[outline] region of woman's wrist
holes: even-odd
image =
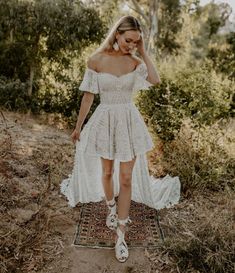
[[[76,125],[75,129],[76,131],[80,131],[81,130],[81,126],[80,125]]]
[[[144,60],[148,58],[148,55],[146,51],[144,50],[141,55],[142,59]]]

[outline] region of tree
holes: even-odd
[[[163,57],[168,54],[177,53],[177,51],[180,46],[176,40],[177,32],[181,29],[182,25],[180,14],[181,5],[179,0],[153,0],[149,1],[143,0],[139,1],[135,0],[131,0],[129,4],[130,9],[131,9],[135,12],[142,23],[145,37],[147,42],[146,47],[149,53],[155,56],[159,54]]]
[[[23,82],[28,82],[28,95],[32,95],[33,87],[33,83],[36,76],[40,76],[43,57],[50,61],[55,61],[64,66],[68,65],[70,58],[75,52],[78,53],[86,46],[92,43],[100,40],[104,32],[104,24],[97,13],[94,9],[85,7],[80,1],[76,1],[58,0],[54,1],[46,0],[24,1],[11,0],[9,1],[0,0],[0,74],[8,78],[18,78]]]

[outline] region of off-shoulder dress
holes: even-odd
[[[100,103],[96,108],[92,115],[81,131],[80,136],[80,141],[76,140],[76,146],[72,173],[60,183],[60,191],[67,197],[68,203],[71,207],[75,207],[78,202],[82,203],[97,202],[105,199],[102,181],[102,172],[101,157],[114,160],[114,172],[113,177],[114,195],[118,197],[119,191],[119,166],[121,161],[126,162],[131,160],[137,155],[132,175],[132,200],[143,203],[150,207],[157,209],[168,208],[178,203],[180,198],[180,192],[181,184],[178,176],[173,177],[168,174],[162,178],[156,178],[149,174],[148,164],[146,152],[152,150],[154,146],[152,139],[144,120],[133,100],[136,91],[143,90],[148,90],[152,85],[147,79],[148,74],[146,65],[143,61],[132,72],[119,76],[103,72],[97,72],[91,68],[87,67],[84,74],[83,79],[79,87],[79,91],[86,91],[100,95]]]

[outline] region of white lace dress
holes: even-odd
[[[148,74],[146,64],[143,62],[137,66],[133,72],[119,76],[104,72],[97,72],[87,67],[79,89],[83,91],[91,92],[100,96],[100,103],[97,107],[88,121],[83,128],[80,134],[80,141],[76,141],[76,146],[73,169],[71,174],[61,182],[60,188],[62,193],[67,197],[68,203],[71,207],[75,207],[78,202],[84,203],[93,202],[97,202],[105,199],[102,181],[102,172],[101,157],[109,159],[114,159],[114,172],[113,177],[114,195],[118,197],[119,191],[119,167],[120,161],[129,161],[137,156],[133,170],[132,181],[132,200],[143,203],[150,207],[157,209],[161,209],[165,207],[170,207],[178,203],[180,196],[180,181],[178,176],[172,177],[167,174],[164,178],[157,179],[149,175],[148,165],[146,152],[151,150],[154,146],[151,136],[143,119],[139,111],[133,102],[133,97],[136,91],[143,89],[148,89],[152,84],[146,80]]]

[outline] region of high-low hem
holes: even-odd
[[[82,148],[79,148],[79,145],[77,150],[88,155],[92,157],[101,157],[105,159],[112,160],[117,160],[121,162],[128,162],[132,160],[139,155],[143,155],[152,150],[155,147],[152,145],[150,146],[148,146],[143,149],[138,151],[138,152],[133,153],[133,155],[132,156],[120,154],[116,153],[112,155],[109,155],[108,153],[97,151],[93,152],[87,151]]]
[[[105,199],[105,195],[102,182],[102,163],[99,155],[92,156],[78,149],[79,147],[79,142],[77,142],[73,169],[71,174],[69,174],[68,178],[64,179],[60,185],[60,192],[65,195],[68,201],[69,207],[74,207],[79,203],[99,202]],[[156,178],[149,175],[147,157],[146,153],[137,154],[132,174],[132,183],[131,181],[132,189],[131,200],[142,203],[152,208],[158,209],[169,208],[178,203],[180,198],[180,181],[178,176],[172,177],[168,174],[162,178]],[[120,188],[119,179],[120,161],[116,158],[114,162],[113,184],[114,196],[118,196]]]
[[[180,198],[180,181],[178,176],[172,177],[168,174],[162,178],[155,178],[149,174],[147,158],[146,153],[154,148],[154,143],[143,118],[134,103],[133,98],[138,90],[149,88],[152,84],[147,80],[148,73],[146,64],[143,62],[137,66],[133,72],[125,74],[119,77],[105,73],[99,73],[91,69],[86,69],[83,80],[79,87],[80,91],[85,91],[100,95],[100,103],[80,133],[80,140],[76,142],[76,146],[73,169],[69,177],[63,180],[60,186],[60,190],[66,197],[70,206],[74,207],[79,203],[99,202],[105,198],[102,180],[102,165],[101,156],[109,159],[114,160],[113,187],[114,196],[119,196],[119,176],[120,162],[124,162],[131,161],[136,154],[136,160],[132,172],[132,179],[131,183],[132,187],[131,200],[138,202],[143,203],[150,207],[157,209],[168,208],[178,203]]]

